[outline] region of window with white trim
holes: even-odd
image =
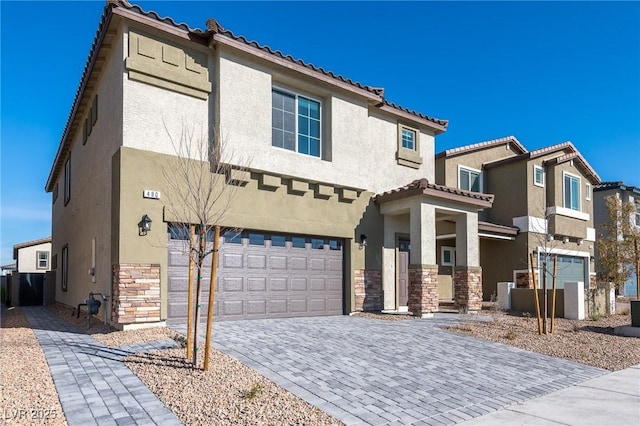
[[[321,157],[321,102],[299,95],[272,88],[272,145],[281,148],[317,157]]]
[[[441,247],[441,259],[440,266],[454,266],[455,264],[455,247],[448,247],[445,246]]]
[[[534,185],[542,187],[544,187],[544,169],[539,166],[535,165],[533,166],[534,170],[533,172],[534,176]]]
[[[585,197],[587,201],[590,201],[591,199],[591,185],[588,183],[586,183],[585,188]]]
[[[636,201],[635,204],[635,224],[636,226],[640,226],[640,201]]]
[[[574,175],[564,172],[563,175],[563,189],[564,207],[576,211],[580,211],[580,195],[581,179]]]
[[[36,253],[37,269],[48,269],[49,267],[49,252],[43,251],[37,251]]]
[[[412,129],[405,127],[401,127],[401,143],[403,148],[415,151],[416,147],[416,131]]]
[[[482,192],[482,182],[481,184],[482,172],[479,170],[473,169],[459,165],[458,170],[458,188],[464,190],[476,192]]]

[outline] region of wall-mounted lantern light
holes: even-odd
[[[569,237],[564,237],[563,239],[563,243],[565,243],[565,244],[569,242]]]
[[[360,235],[359,248],[362,249],[367,246],[367,236],[364,234],[362,234]]]
[[[147,214],[143,214],[141,221],[138,223],[139,231],[139,236],[143,236],[147,234],[151,229],[151,225],[152,221]]]

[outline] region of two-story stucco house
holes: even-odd
[[[479,310],[482,297],[477,211],[492,206],[492,195],[435,184],[434,137],[446,130],[447,122],[390,103],[381,89],[365,86],[234,34],[210,18],[203,32],[121,1],[108,1],[61,141],[45,189],[53,194],[53,254],[58,256],[56,301],[73,306],[95,291],[109,298],[108,320],[121,327],[137,324],[186,319],[188,267],[183,234],[177,231],[176,223],[183,220],[166,207],[177,201],[176,188],[167,182],[166,167],[176,155],[174,143],[186,128],[221,135],[237,160],[228,160],[232,166],[248,165],[248,170],[239,170],[226,182],[237,187],[221,227],[244,230],[239,234],[225,232],[221,247],[215,310],[216,319],[231,319],[343,314],[366,309],[407,310],[424,317],[438,310],[438,232],[454,236],[456,249],[452,297],[462,309]],[[150,232],[140,233],[137,226],[144,214],[153,221]]]
[[[602,226],[609,222],[609,215],[606,204],[606,198],[612,196],[616,197],[623,203],[632,203],[635,207],[635,214],[628,219],[635,227],[640,227],[640,187],[628,185],[620,181],[616,182],[604,182],[594,187],[594,218],[596,230],[599,236],[603,231]],[[622,295],[629,297],[632,296],[637,296],[637,289],[636,276],[632,275],[622,288]],[[601,273],[604,269],[600,267],[598,254],[596,249],[596,263],[599,267],[598,269]]]
[[[531,151],[527,150],[514,136],[502,138],[443,151],[436,155],[436,183],[462,189],[495,194],[493,206],[480,213],[480,256],[483,275],[483,295],[486,300],[496,291],[497,282],[515,282],[518,287],[532,287],[530,254],[534,254],[534,265],[541,265],[540,254],[545,253],[558,256],[557,277],[558,287],[563,288],[563,282],[583,282],[586,288],[596,279],[593,260],[595,240],[592,189],[601,181],[597,174],[570,141]],[[443,256],[455,250],[455,242],[449,237],[438,241]],[[492,235],[483,235],[483,228],[502,226],[502,233],[496,232]]]
[[[44,305],[52,302],[53,289],[46,287],[54,284],[46,281],[46,273],[52,269],[51,248],[52,250],[51,237],[19,243],[13,246],[13,257],[16,262],[15,269],[11,271],[9,278],[10,283],[7,287],[7,301],[13,306]]]

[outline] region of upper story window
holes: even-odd
[[[416,131],[405,127],[402,127],[401,131],[402,147],[406,149],[413,150],[415,151],[416,145]]]
[[[587,201],[590,201],[591,199],[591,186],[588,182],[585,186],[585,197]]]
[[[544,187],[544,170],[541,166],[534,165],[534,185],[542,187]]]
[[[640,226],[640,201],[636,201],[635,204],[635,225]]]
[[[398,125],[398,139],[396,157],[398,164],[414,168],[420,168],[422,163],[422,158],[420,155],[419,130],[400,123]]]
[[[69,202],[70,198],[70,158],[68,158],[65,163],[64,170],[64,203],[65,205]]]
[[[41,251],[37,251],[39,252],[36,252],[37,269],[48,269],[49,267],[49,252]]]
[[[476,192],[482,192],[482,187],[481,180],[482,174],[480,170],[473,169],[459,165],[458,170],[458,185],[459,189]]]
[[[317,157],[321,157],[321,102],[295,94],[273,89],[272,94],[272,145],[278,147]]]
[[[581,179],[578,177],[564,172],[563,177],[564,207],[576,211],[580,211],[580,195]]]

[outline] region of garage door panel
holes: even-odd
[[[258,255],[252,254],[254,255],[248,255],[247,258],[247,264],[248,268],[253,269],[266,269],[266,255]]]
[[[289,311],[292,313],[306,313],[307,311],[307,302],[306,298],[300,299],[295,299],[291,298],[293,299],[289,299]]]
[[[311,261],[311,270],[318,271],[324,271],[326,268],[326,260],[322,258],[312,258]]]
[[[297,257],[292,256],[290,259],[291,263],[291,269],[296,270],[306,270],[307,268],[307,258],[305,257]]]
[[[292,278],[290,281],[291,287],[291,291],[307,291],[307,279],[305,278]]]
[[[243,266],[243,254],[222,254],[223,260],[222,264],[223,268],[230,269],[234,268],[241,269]]]
[[[231,292],[243,292],[243,278],[222,278],[222,284],[221,291],[226,293]]]
[[[326,280],[323,278],[314,278],[309,282],[311,282],[311,286],[310,286],[312,291],[322,291],[326,290]]]
[[[248,291],[253,292],[262,292],[262,293],[266,292],[266,277],[261,277],[257,278],[249,278],[247,279],[247,283]]]
[[[221,301],[222,311],[222,316],[242,316],[244,311],[243,310],[243,300],[230,300],[228,301]]]
[[[305,248],[295,247],[288,241],[285,247],[279,246],[273,247],[267,233],[264,245],[251,245],[245,237],[242,244],[221,244],[214,311],[217,320],[230,320],[246,318],[293,317],[342,314],[343,305],[342,296],[343,291],[342,250],[328,250],[329,245],[325,242],[324,249],[320,250],[307,243]],[[171,264],[168,269],[168,321],[185,321],[187,316],[188,256],[181,251],[182,241],[170,240],[168,253]],[[210,264],[203,270],[203,290],[209,286]],[[202,321],[206,318],[207,293],[202,291],[203,312]]]
[[[285,278],[270,278],[270,291],[279,292],[286,292],[287,288],[287,279]]]
[[[326,299],[322,298],[316,298],[318,299],[310,298],[308,304],[310,313],[311,312],[321,312],[326,311]]]
[[[270,256],[270,268],[273,269],[277,270],[282,269],[286,270],[287,268],[287,257],[285,256]]]

